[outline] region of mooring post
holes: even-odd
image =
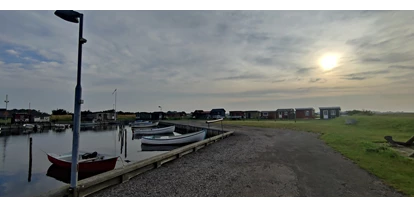
[[[224,132],[223,125],[223,121],[221,121],[221,126],[222,130],[221,134],[222,132],[222,140],[224,136],[224,134],[223,136]]]
[[[127,158],[127,129],[123,129],[126,131],[124,131],[125,135],[124,133],[125,137],[124,135],[125,143],[125,151],[124,149],[125,152],[124,157]]]
[[[28,182],[31,182],[32,166],[32,137],[30,137],[29,140],[29,167],[28,178]]]
[[[124,137],[123,132],[120,137],[121,141],[121,148],[120,153],[122,156],[124,144]]]

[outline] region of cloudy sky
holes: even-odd
[[[383,111],[413,111],[414,90],[414,13],[408,11],[192,11],[78,11],[84,13],[84,36],[88,41],[83,47],[82,83],[84,103],[82,109],[97,110],[112,109],[114,101],[113,91],[117,87],[117,109],[125,111],[157,111],[159,105],[165,110],[183,110],[189,112],[198,109],[209,110],[220,106],[228,110],[273,110],[278,108],[301,107],[341,106],[343,110],[354,109],[367,109]],[[0,93],[1,101],[9,94],[9,108],[28,108],[29,102],[33,108],[48,112],[59,107],[73,112],[74,92],[76,81],[78,25],[64,21],[54,16],[53,11],[0,11]]]

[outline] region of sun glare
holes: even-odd
[[[320,60],[320,64],[323,69],[326,70],[330,70],[337,66],[337,62],[338,60],[337,56],[331,55],[327,56],[325,56]]]

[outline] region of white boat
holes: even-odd
[[[151,123],[153,122],[148,122],[144,123],[135,123],[131,125],[131,128],[145,128],[154,127],[158,126],[159,122]]]
[[[66,129],[66,125],[62,124],[56,124],[53,126],[57,129]]]
[[[26,129],[33,129],[35,126],[36,125],[30,124],[23,124],[23,127]]]
[[[173,126],[166,127],[160,128],[151,128],[135,129],[133,130],[133,134],[136,135],[147,135],[162,134],[173,133],[175,130],[175,125]]]
[[[79,125],[82,127],[90,127],[99,125],[99,123],[97,123],[95,119],[93,120],[91,121],[93,122],[84,122]]]
[[[142,145],[143,144],[154,145],[168,145],[181,144],[185,144],[192,143],[204,140],[206,136],[207,132],[206,130],[202,130],[197,132],[186,134],[174,136],[162,136],[158,138],[155,138],[155,136],[143,136],[141,140]]]

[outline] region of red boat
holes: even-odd
[[[79,152],[78,165],[78,172],[103,172],[111,170],[115,168],[118,156],[111,156],[97,153],[97,152],[90,153],[84,152]],[[51,153],[47,153],[48,159],[51,163],[56,165],[60,167],[70,169],[71,165],[72,153],[67,153],[62,155],[58,155]]]

